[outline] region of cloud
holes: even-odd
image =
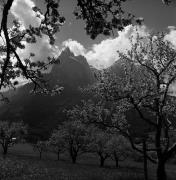
[[[99,43],[95,44],[90,47],[86,49],[83,45],[75,40],[69,39],[63,42],[61,48],[51,46],[49,43],[49,38],[45,35],[41,38],[37,38],[37,43],[33,44],[26,44],[26,48],[23,50],[18,50],[20,57],[25,58],[29,57],[30,51],[36,54],[34,61],[38,60],[45,61],[48,56],[58,56],[63,47],[69,47],[70,49],[76,56],[81,55],[85,56],[88,61],[90,65],[94,66],[99,69],[106,68],[112,65],[115,61],[119,59],[117,51],[125,52],[130,49],[130,37],[133,36],[134,41],[138,32],[140,36],[146,36],[149,34],[148,29],[145,25],[141,26],[134,26],[130,25],[125,27],[123,31],[118,32],[118,36],[113,38],[109,38],[104,40]],[[31,0],[15,0],[12,7],[11,12],[16,18],[20,20],[24,27],[24,28],[28,28],[29,25],[38,26],[40,23],[40,19],[36,17],[36,15],[32,8],[36,4]],[[165,39],[171,41],[176,48],[176,31],[175,27],[171,26],[169,27],[170,31],[166,36]]]
[[[165,40],[166,40],[172,43],[175,48],[176,48],[176,27],[172,26],[169,26],[168,29],[169,29],[169,33],[167,35],[166,33]]]
[[[139,26],[141,27],[131,25],[126,27],[123,31],[119,32],[117,37],[113,38],[109,38],[100,42],[100,43],[94,45],[88,49],[85,49],[83,45],[82,45],[78,42],[74,40],[69,39],[63,43],[63,46],[69,47],[72,52],[77,56],[77,55],[81,55],[85,56],[88,61],[89,64],[99,69],[107,68],[108,67],[112,65],[119,57],[117,51],[125,52],[130,49],[131,45],[130,44],[130,38],[132,35],[134,40],[137,36],[137,32],[141,36],[146,36],[149,34],[147,29],[146,26]]]
[[[25,49],[18,49],[18,53],[22,59],[30,57],[29,56],[29,55],[31,52],[35,54],[35,56],[33,59],[33,61],[46,61],[48,56],[56,56],[56,51],[54,50],[58,48],[57,47],[53,48],[54,47],[50,45],[48,36],[44,35],[41,37],[43,38],[37,37],[37,42],[32,44],[26,43],[25,44]],[[29,25],[36,27],[40,25],[41,19],[37,17],[36,18],[36,14],[32,9],[35,5],[35,3],[31,0],[15,0],[12,6],[11,11],[12,15],[19,20],[24,28],[25,29],[29,27]]]
[[[86,50],[83,45],[76,41],[71,39],[67,39],[69,40],[63,42],[62,45],[62,46],[66,47],[70,47],[68,48],[73,52],[74,52],[75,57],[76,56],[80,55],[84,55],[86,51]]]
[[[35,43],[28,43],[24,42],[25,48],[26,49],[17,49],[17,52],[22,61],[23,60],[26,58],[29,58],[30,54],[30,53],[34,53],[35,55],[31,60],[35,62],[36,61],[45,61],[46,63],[48,55],[49,56],[52,57],[58,57],[59,52],[59,48],[56,46],[52,46],[50,45],[50,41],[48,36],[43,34],[44,35],[40,38],[41,37],[36,37],[37,42]],[[31,0],[14,0],[14,1],[11,8],[11,13],[21,24],[21,30],[24,30],[30,27],[28,26],[31,25],[34,27],[38,27],[40,24],[43,17],[44,16],[40,14],[35,14],[37,13],[33,11],[32,8],[35,7],[35,3]],[[21,77],[20,77],[16,79],[19,81],[20,85],[22,85],[28,82],[25,78]],[[49,72],[51,69],[51,67],[47,67],[49,68],[44,72]],[[0,41],[1,43],[1,39]]]
[[[83,45],[76,41],[71,39],[68,40],[63,43],[63,46],[68,47],[69,47],[72,52],[77,56],[77,55],[81,55],[85,56],[88,61],[89,64],[99,69],[107,68],[108,67],[112,65],[115,61],[119,59],[119,57],[117,51],[120,51],[124,53],[131,48],[130,41],[130,37],[132,37],[133,41],[135,41],[138,34],[143,37],[148,36],[150,33],[148,29],[145,25],[141,26],[134,26],[130,25],[126,27],[125,27],[123,31],[118,32],[118,36],[114,38],[109,38],[104,40],[97,44],[92,45],[92,47],[85,49]],[[175,48],[176,48],[176,27],[174,26],[170,26],[168,27],[169,31],[165,36],[165,40],[166,40],[172,43]]]
[[[40,25],[40,21],[41,21],[40,19],[36,17],[36,14],[32,9],[33,6],[34,8],[35,4],[32,0],[15,0],[13,4],[12,5],[11,9],[11,13],[18,19],[20,20],[25,27],[25,28],[29,27],[29,25],[35,26],[36,27]]]

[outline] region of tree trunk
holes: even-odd
[[[78,150],[77,152],[72,144],[71,142],[69,149],[70,156],[72,160],[72,163],[75,164],[76,162],[77,157],[78,153]]]
[[[118,158],[114,161],[116,161],[116,166],[118,169],[119,165],[119,161]]]
[[[167,178],[165,168],[165,162],[164,162],[160,160],[158,161],[157,174],[157,180],[167,180]]]
[[[7,154],[8,148],[5,144],[5,146],[3,146],[3,155],[6,156]]]
[[[77,157],[78,156],[74,155],[72,157],[72,163],[75,164],[76,162]]]
[[[39,157],[41,161],[42,157],[42,152],[40,152],[40,157]]]
[[[58,150],[57,155],[57,159],[59,162],[60,158],[60,152]]]
[[[114,153],[114,157],[117,169],[119,166],[119,160],[117,155],[115,151]]]
[[[101,155],[100,160],[100,167],[104,167],[105,157],[104,159]]]
[[[144,165],[144,174],[145,180],[148,180],[148,172],[147,159],[147,154],[146,149],[147,149],[146,145],[146,141],[147,140],[143,139],[143,151]]]

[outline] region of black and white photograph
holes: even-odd
[[[0,0],[0,180],[176,180],[176,0]]]

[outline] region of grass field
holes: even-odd
[[[115,168],[115,163],[111,160],[106,160],[104,169],[99,167],[99,161],[98,157],[92,154],[84,154],[78,158],[77,164],[72,164],[70,160],[68,155],[65,154],[61,155],[61,161],[56,161],[57,157],[54,153],[45,152],[43,155],[42,160],[39,160],[39,155],[33,151],[32,147],[28,144],[19,144],[11,148],[7,156],[5,161],[8,161],[6,166],[9,166],[10,162],[15,162],[15,168],[18,167],[18,170],[14,172],[12,170],[13,166],[11,167],[6,167],[5,171],[9,172],[11,171],[13,172],[3,179],[11,180],[10,179],[16,180],[27,179],[31,180],[35,179],[50,180],[94,180],[143,180],[143,166],[142,162],[136,162],[133,160],[128,159],[120,163],[119,169]],[[172,164],[167,166],[167,171],[170,180],[175,180],[176,174],[176,165]],[[155,180],[155,172],[156,168],[153,164],[149,164],[149,176],[151,180]],[[1,173],[3,170],[1,168]],[[22,163],[22,165],[18,164]]]

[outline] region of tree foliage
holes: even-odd
[[[94,102],[91,100],[87,101],[83,101],[81,105],[76,105],[73,109],[68,111],[72,118],[75,114],[77,118],[77,119],[81,120],[81,122],[87,126],[89,140],[90,140],[87,147],[88,152],[96,153],[100,158],[100,166],[103,166],[106,159],[110,157],[114,159],[116,161],[116,165],[117,165],[119,160],[123,160],[127,156],[129,148],[127,141],[122,135],[118,135],[119,133],[116,129],[117,125],[123,129],[124,129],[128,122],[124,122],[124,118],[119,118],[118,123],[116,120],[116,124],[112,123],[116,110],[114,105],[107,103],[101,102],[100,98],[98,102]],[[108,124],[108,126],[105,125]]]
[[[130,149],[128,140],[124,137],[125,136],[114,134],[116,135],[112,135],[111,138],[108,143],[108,149],[110,154],[112,158],[116,163],[116,167],[120,166],[119,165],[119,161],[123,161],[124,160],[128,157]]]
[[[36,18],[38,18],[40,22],[39,26],[37,27],[30,25],[24,29],[18,20],[14,19],[12,28],[8,28],[8,20],[9,12],[15,0],[8,0],[3,3],[3,9],[0,32],[1,37],[3,40],[4,44],[1,44],[1,59],[0,89],[2,88],[13,87],[18,84],[17,77],[24,77],[28,80],[34,83],[34,91],[37,87],[42,88],[43,84],[47,85],[42,77],[42,73],[47,67],[49,65],[55,62],[56,60],[49,57],[46,63],[40,61],[36,62],[32,61],[32,57],[36,55],[32,52],[30,52],[29,57],[30,58],[22,59],[17,52],[17,49],[25,49],[25,43],[36,43],[38,37],[42,37],[44,35],[48,36],[50,40],[50,44],[53,45],[55,40],[54,36],[58,31],[61,25],[64,23],[65,19],[59,14],[58,10],[59,2],[56,0],[45,0],[44,2],[46,6],[46,12],[42,12],[39,7],[33,7],[33,10],[36,14]]]
[[[88,150],[90,152],[95,153],[99,156],[100,160],[100,166],[103,167],[104,165],[105,160],[110,157],[109,147],[108,145],[110,138],[110,134],[109,134],[106,132],[102,130],[97,128],[93,128],[91,131],[90,138],[91,140],[88,147],[89,147]]]
[[[176,56],[176,52],[171,43],[166,40],[164,34],[159,34],[141,38],[138,36],[135,42],[132,39],[132,47],[128,54],[119,53],[122,60],[122,66],[125,73],[125,77],[118,77],[114,74],[105,73],[98,85],[98,92],[104,100],[109,101],[117,102],[119,112],[125,112],[131,109],[135,110],[138,114],[141,120],[150,125],[154,136],[154,145],[156,147],[148,150],[157,152],[158,164],[158,170],[157,174],[159,179],[166,179],[166,176],[164,168],[165,164],[175,151],[176,147],[175,143],[171,143],[170,134],[174,127],[172,122],[175,115],[175,101],[176,99],[171,92],[173,88],[176,77],[176,70],[175,66]],[[134,149],[142,152],[135,144],[129,133],[129,128],[123,129],[115,125],[117,129],[126,135],[129,139]],[[147,114],[151,114],[150,118]]]
[[[120,31],[126,26],[132,23],[134,19],[133,15],[129,13],[127,13],[123,10],[122,5],[127,0],[109,0],[111,1],[105,0],[107,1],[99,0],[78,0],[77,3],[77,7],[74,13],[78,19],[84,19],[86,24],[85,29],[88,35],[90,35],[92,39],[95,39],[99,34],[108,35],[112,34],[114,30],[118,30]]]
[[[61,141],[64,143],[62,147],[63,148],[64,148],[69,151],[68,152],[71,158],[73,163],[76,163],[77,157],[83,153],[85,153],[87,149],[87,145],[89,141],[87,134],[86,126],[79,121],[80,120],[74,119],[76,120],[72,120],[64,122],[63,124],[59,126],[57,130],[55,132],[57,137],[56,141]],[[60,147],[59,143],[58,146]]]
[[[12,122],[4,121],[0,121],[0,143],[2,147],[3,151],[3,154],[6,155],[8,151],[9,147],[11,147],[20,140],[23,136],[27,134],[27,129],[25,125],[24,126],[23,122]]]
[[[49,139],[49,144],[51,147],[53,152],[57,153],[57,157],[59,161],[60,155],[60,153],[65,151],[65,146],[66,144],[65,139],[65,135],[63,130],[61,129],[57,129],[59,130],[54,130]]]
[[[37,143],[33,145],[33,149],[34,151],[39,153],[39,157],[41,161],[42,158],[42,154],[48,150],[48,142],[46,141],[37,141]]]

